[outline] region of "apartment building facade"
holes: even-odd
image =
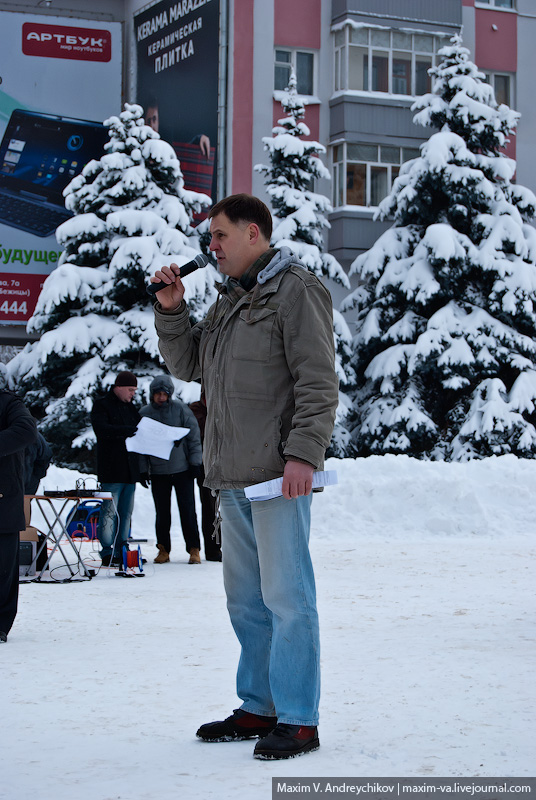
[[[432,89],[428,69],[438,63],[438,50],[459,32],[475,63],[494,87],[497,99],[522,113],[518,129],[505,151],[518,162],[517,180],[536,191],[536,160],[532,144],[536,123],[531,86],[535,57],[532,45],[536,31],[536,3],[532,0],[335,0],[329,2],[298,0],[290,3],[281,0],[255,5],[234,0],[235,11],[241,14],[249,5],[251,53],[248,63],[235,66],[234,92],[243,125],[232,125],[234,148],[229,160],[233,164],[231,185],[233,192],[249,185],[258,195],[263,192],[262,182],[251,171],[251,165],[264,159],[260,140],[279,113],[277,98],[292,65],[297,72],[299,88],[307,105],[306,120],[312,135],[327,147],[326,161],[332,173],[332,184],[317,187],[330,196],[333,206],[328,243],[329,249],[347,268],[358,254],[369,248],[388,224],[373,220],[378,203],[388,193],[403,161],[416,156],[430,132],[414,124],[411,107],[416,97]],[[251,83],[248,102],[242,93],[244,68]],[[242,154],[249,145],[251,156],[246,163],[232,159],[233,153]],[[273,74],[266,70],[273,35]],[[272,121],[269,117],[267,97],[273,97]],[[298,24],[307,18],[307,25]]]

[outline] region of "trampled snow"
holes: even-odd
[[[205,744],[194,737],[201,723],[226,716],[239,705],[234,684],[238,647],[226,613],[220,563],[188,565],[179,525],[174,518],[172,564],[154,565],[154,512],[150,491],[137,487],[133,526],[133,537],[150,539],[143,547],[146,577],[126,580],[105,569],[87,583],[21,585],[20,611],[9,640],[0,650],[2,698],[0,798],[15,800],[270,800],[271,777],[464,776],[526,776],[534,774],[534,528],[536,516],[536,462],[508,456],[464,463],[426,462],[390,455],[356,460],[328,460],[326,468],[338,470],[339,484],[314,497],[311,545],[316,570],[321,627],[323,684],[319,752],[285,762],[260,762],[252,759],[253,742]],[[78,474],[52,467],[42,487],[71,489]],[[91,560],[91,544],[82,545],[85,560]]]

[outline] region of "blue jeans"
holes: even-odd
[[[113,496],[113,501],[107,500],[103,501],[99,515],[98,536],[102,549],[100,553],[101,557],[113,555],[122,559],[122,547],[128,543],[131,519],[134,502],[135,483],[101,483],[102,492],[111,492]]]
[[[221,496],[223,574],[230,620],[241,645],[241,654],[237,674],[237,693],[243,702],[241,708],[255,714],[277,717],[280,723],[311,726],[317,725],[320,690],[319,633],[314,574],[309,551],[310,510],[312,495],[288,501],[282,497],[265,501],[249,502],[242,490],[221,490]]]

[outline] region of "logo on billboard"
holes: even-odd
[[[22,50],[25,55],[52,58],[58,58],[107,62],[111,60],[111,32],[103,29],[92,29],[44,24],[32,22],[24,22],[22,28]]]
[[[78,134],[75,134],[70,136],[67,142],[67,146],[69,150],[74,151],[79,150],[82,146],[84,141],[82,136]]]

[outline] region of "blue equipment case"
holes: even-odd
[[[71,538],[78,538],[97,539],[97,535],[98,523],[101,505],[101,501],[93,500],[84,500],[67,515],[66,526],[67,532]]]

